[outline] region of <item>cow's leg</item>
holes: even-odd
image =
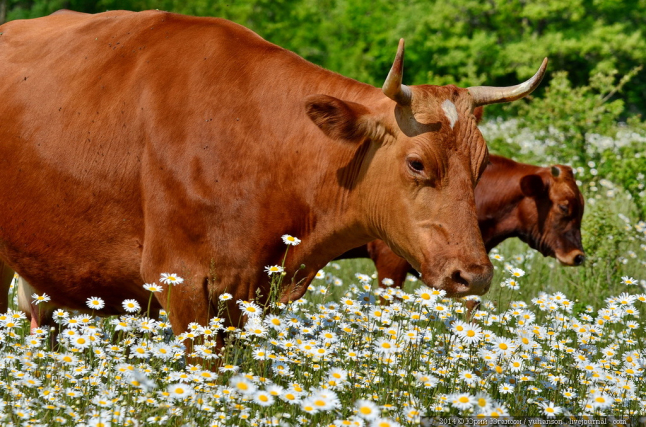
[[[57,337],[58,333],[56,328],[51,328],[55,323],[53,320],[53,313],[57,306],[44,302],[37,304],[34,303],[32,296],[36,291],[28,282],[19,276],[17,284],[18,307],[21,311],[25,312],[30,319],[30,330],[48,327],[50,327],[49,344],[51,349],[57,349]]]
[[[155,295],[159,303],[167,312],[174,334],[178,336],[188,330],[188,326],[192,321],[204,326],[209,325],[209,320],[214,317],[221,317],[225,319],[224,327],[231,326],[240,327],[242,318],[241,312],[235,301],[248,298],[235,294],[233,299],[228,301],[227,308],[222,313],[218,313],[218,295],[209,294],[207,277],[198,281],[194,280],[187,280],[182,284],[173,286],[170,292],[170,300],[168,296],[168,286],[163,286],[163,291]],[[222,363],[220,358],[206,362],[199,354],[198,357],[187,357],[187,363],[196,364],[203,364],[210,369],[217,369]],[[215,338],[216,346],[210,350],[218,355],[226,343],[226,335],[219,330]],[[184,343],[188,355],[193,351],[195,345],[201,343],[201,339],[194,340],[186,339]]]
[[[373,261],[377,270],[379,286],[383,288],[388,288],[383,283],[384,279],[388,278],[394,281],[392,286],[402,288],[407,274],[411,267],[407,261],[396,255],[384,242],[378,241],[368,243],[368,250],[370,257]],[[381,304],[389,304],[382,296]]]
[[[21,277],[19,277],[17,285],[18,303],[18,308],[27,314],[31,320],[31,329],[54,325],[52,314],[56,308],[54,305],[44,302],[37,304],[34,303],[32,296],[36,291],[28,282]]]
[[[467,300],[465,304],[465,305],[467,309],[467,318],[468,322],[473,320],[473,316],[475,313],[480,307],[480,301],[472,300]]]
[[[201,325],[207,325],[210,318],[216,316],[209,297],[206,277],[198,278],[187,278],[183,283],[176,285],[163,285],[163,290],[155,295],[162,308],[166,311],[174,333],[176,335],[186,332],[190,323],[195,322]]]
[[[377,270],[378,275],[379,285],[384,288],[382,281],[387,278],[392,279],[395,287],[402,288],[404,282],[407,274],[411,267],[407,261],[397,255],[382,241],[377,240],[368,243],[368,252],[370,257],[373,261]]]
[[[9,306],[9,293],[11,281],[13,280],[14,275],[14,271],[7,265],[4,262],[0,261],[0,313],[7,313]]]

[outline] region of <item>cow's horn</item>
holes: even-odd
[[[539,69],[533,77],[523,83],[514,86],[506,87],[491,87],[483,86],[469,87],[468,90],[473,99],[474,107],[492,104],[496,103],[509,102],[519,99],[529,94],[537,88],[544,76],[548,60],[546,57],[542,63]]]
[[[382,87],[383,92],[386,96],[395,101],[400,105],[406,106],[411,104],[412,94],[411,89],[402,84],[404,57],[404,39],[402,38],[399,42],[397,53],[393,64],[385,82]]]

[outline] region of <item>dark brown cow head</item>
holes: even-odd
[[[360,160],[351,165],[342,165],[353,178],[347,198],[354,197],[355,219],[370,239],[378,238],[384,240],[394,252],[403,257],[419,272],[425,284],[444,290],[450,295],[483,294],[488,290],[493,271],[482,241],[475,210],[474,189],[488,162],[487,146],[477,126],[474,108],[487,104],[511,101],[530,93],[539,83],[545,70],[546,62],[532,79],[520,85],[507,88],[474,87],[467,89],[451,86],[406,86],[402,84],[404,46],[401,40],[395,61],[382,90],[385,95],[368,105],[351,102],[324,95],[309,96],[306,104],[307,114],[327,136],[359,145]]]
[[[520,214],[521,220],[536,224],[529,234],[521,237],[527,244],[539,251],[545,256],[552,256],[556,258],[563,264],[569,266],[578,266],[584,262],[585,256],[582,248],[580,227],[584,209],[584,199],[575,181],[571,167],[562,165],[555,165],[542,171],[538,174],[527,175],[521,179],[521,190],[526,198],[520,203]]]

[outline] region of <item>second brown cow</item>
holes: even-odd
[[[478,221],[487,252],[508,238],[517,237],[545,256],[555,257],[562,265],[577,266],[584,262],[585,256],[582,246],[580,229],[584,208],[584,199],[575,181],[571,167],[562,165],[542,167],[519,163],[505,157],[490,155],[490,162],[477,185],[475,193]],[[397,255],[382,240],[376,240],[347,252],[338,259],[359,258],[368,257],[373,260],[377,269],[380,285],[384,279],[389,278],[394,281],[394,286],[401,287],[408,273],[414,271],[409,263]]]

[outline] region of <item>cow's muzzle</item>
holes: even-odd
[[[485,262],[463,266],[458,266],[448,271],[442,282],[438,287],[446,291],[448,297],[460,297],[470,295],[483,295],[489,290],[491,281],[493,276],[493,266],[488,260]]]
[[[578,266],[582,265],[585,261],[586,257],[583,251],[578,249],[576,249],[564,254],[556,253],[556,257],[558,261],[562,264],[566,266]]]

